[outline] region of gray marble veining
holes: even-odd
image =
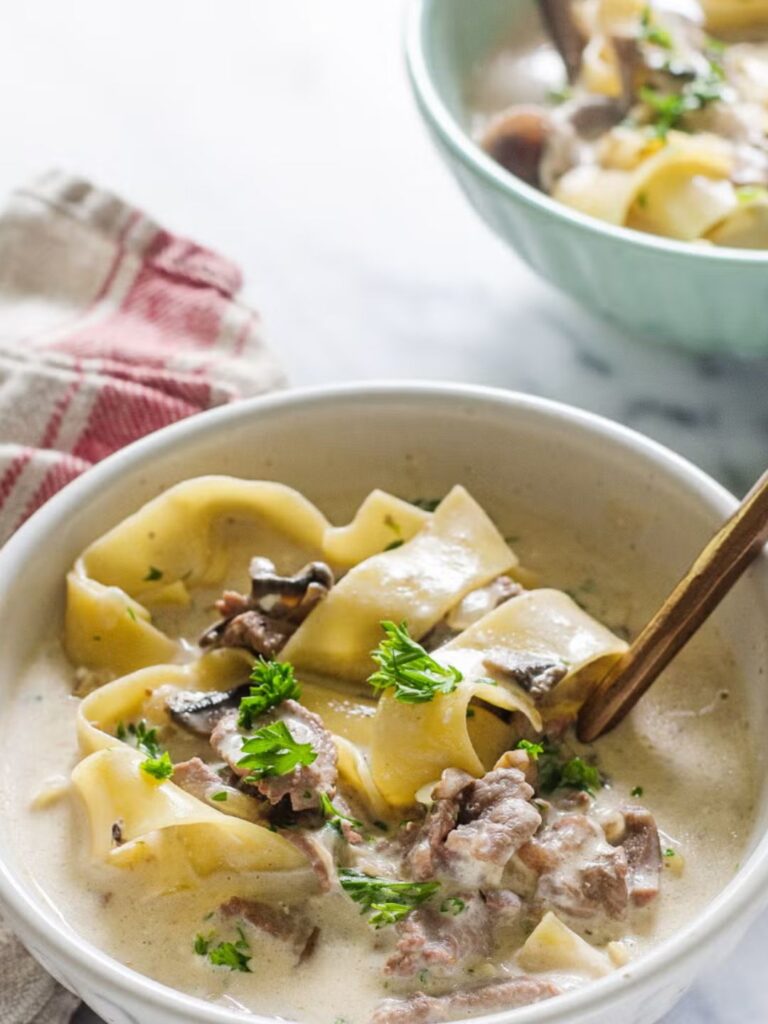
[[[174,228],[232,255],[246,270],[247,298],[262,309],[274,340],[296,385],[379,377],[454,379],[514,388],[576,404],[622,421],[683,453],[736,492],[743,492],[768,462],[768,360],[748,365],[691,355],[622,335],[542,284],[475,219],[432,151],[408,95],[401,57],[402,0],[228,0],[225,5],[199,0],[135,0],[129,5],[78,0],[77,8],[51,0],[29,0],[6,9],[0,51],[5,86],[0,102],[5,139],[0,156],[0,193],[54,163],[92,177],[142,205]],[[768,991],[762,981],[768,944],[768,918],[763,918],[736,952],[703,979],[669,1019],[676,1024],[760,1024],[768,1019]],[[84,1010],[78,1024],[95,1020]]]

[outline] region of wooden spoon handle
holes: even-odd
[[[710,541],[659,610],[589,698],[579,713],[577,732],[582,742],[591,742],[618,724],[716,607],[768,541],[768,471],[766,471],[731,517]]]

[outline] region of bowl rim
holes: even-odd
[[[698,246],[693,242],[683,242],[621,226],[616,226],[575,210],[522,181],[487,155],[458,122],[444,101],[431,73],[428,53],[431,22],[440,0],[410,0],[405,26],[405,49],[406,65],[414,94],[423,116],[442,141],[461,162],[504,196],[518,200],[555,221],[564,221],[586,233],[607,238],[653,252],[721,264],[737,263],[761,265],[768,263],[768,250],[754,250],[720,246]]]
[[[199,437],[226,431],[228,426],[290,410],[305,412],[331,405],[363,403],[367,409],[376,401],[442,405],[449,412],[459,401],[500,413],[506,408],[576,429],[678,479],[703,506],[725,516],[738,504],[731,493],[688,460],[634,430],[590,412],[547,399],[491,387],[424,381],[366,381],[302,388],[248,399],[201,413],[155,432],[116,452],[70,483],[32,516],[0,550],[0,580],[12,580],[22,573],[29,554],[91,496],[121,477],[175,448],[193,445]],[[583,1024],[583,1016],[641,989],[653,974],[666,975],[700,945],[727,933],[727,924],[741,918],[745,926],[768,898],[768,832],[761,839],[724,889],[677,933],[643,955],[637,962],[553,1000],[470,1019],[469,1024],[506,1024],[513,1011],[515,1024],[554,1024],[572,1013]],[[274,1018],[214,1006],[132,970],[78,934],[58,930],[56,908],[46,899],[37,903],[31,896],[36,884],[15,871],[0,856],[0,900],[38,941],[43,951],[55,950],[54,958],[95,980],[97,994],[123,995],[186,1021],[237,1024],[250,1020],[258,1024],[274,1024]],[[762,574],[768,578],[768,554],[759,561]]]

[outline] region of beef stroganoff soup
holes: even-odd
[[[762,249],[768,246],[768,3],[760,0],[538,0],[542,25],[502,46],[479,71],[472,85],[473,133],[488,153],[514,174],[572,208],[616,225],[699,244]]]
[[[499,528],[461,485],[438,500],[407,501],[379,491],[368,496],[348,525],[335,526],[299,493],[279,484],[209,476],[173,487],[86,549],[68,577],[64,639],[51,638],[22,679],[3,731],[4,779],[12,830],[32,880],[68,926],[145,975],[222,1006],[316,1024],[389,1024],[447,1021],[546,1000],[624,968],[705,906],[733,876],[749,834],[755,788],[740,682],[713,629],[704,631],[621,727],[589,748],[576,743],[571,724],[580,705],[641,623],[653,572],[591,550],[519,508]],[[34,743],[34,771],[18,772]]]

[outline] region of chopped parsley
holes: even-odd
[[[118,724],[116,730],[116,738],[131,745],[151,758],[155,759],[161,756],[162,748],[158,740],[156,727],[148,728],[146,720],[142,719],[135,723],[130,723],[126,726],[121,720]]]
[[[161,570],[154,566],[150,565],[147,574],[143,579],[146,582],[153,582],[162,579],[164,574]]]
[[[651,8],[647,5],[643,10],[641,16],[641,41],[655,45],[667,50],[672,50],[674,47],[673,39],[669,31],[654,23]]]
[[[135,622],[138,622],[137,617],[133,608],[129,604],[126,608],[127,615]]]
[[[287,699],[300,699],[300,687],[294,676],[294,668],[290,663],[258,659],[254,665],[250,677],[251,684],[250,695],[240,701],[238,724],[242,728],[251,729],[255,719],[268,710]]]
[[[440,910],[443,913],[447,913],[456,916],[464,911],[466,907],[465,901],[458,897],[449,897],[441,903]]]
[[[525,751],[533,761],[538,761],[539,757],[544,753],[545,749],[544,745],[526,739],[522,739],[517,743],[516,748]]]
[[[241,929],[238,929],[239,937],[236,942],[220,942],[214,945],[214,937],[198,934],[195,938],[193,946],[194,951],[197,955],[206,956],[212,965],[226,967],[233,971],[252,973],[249,965],[252,955],[250,947]]]
[[[167,751],[164,751],[160,757],[147,757],[140,765],[142,771],[153,778],[159,781],[163,781],[168,779],[172,776],[174,768],[173,764]]]
[[[223,790],[217,792],[211,796],[211,800],[218,802],[226,802],[228,798],[228,793]]]
[[[768,189],[761,186],[741,186],[736,188],[736,197],[740,205],[747,205],[753,202],[764,200],[768,200]]]
[[[695,77],[683,85],[680,92],[664,93],[647,86],[640,88],[639,97],[649,107],[655,133],[658,138],[665,139],[670,130],[678,127],[685,114],[702,109],[707,105],[723,98],[724,71],[719,64],[710,62],[708,71]]]
[[[257,782],[266,777],[286,775],[299,766],[309,765],[316,760],[317,754],[310,743],[302,743],[296,742],[284,722],[279,721],[260,729],[242,745],[244,756],[238,761],[238,765],[249,769],[249,775],[245,778],[245,782]]]
[[[430,702],[438,693],[445,694],[453,692],[464,677],[455,667],[442,665],[430,656],[424,648],[409,635],[406,623],[398,625],[390,621],[382,621],[381,626],[386,636],[371,654],[374,661],[380,668],[370,676],[368,681],[378,695],[392,687],[396,699],[402,702],[415,704]]]
[[[639,798],[643,796],[644,790],[642,786],[635,786],[631,791],[630,795],[633,797]]]
[[[539,776],[539,788],[544,793],[550,793],[559,788],[568,788],[583,791],[593,796],[595,791],[603,786],[598,768],[577,756],[563,761],[557,748],[545,742],[543,751],[538,760]]]
[[[666,848],[664,852],[664,856],[667,858],[671,858],[677,855],[674,849],[670,848]]]
[[[570,100],[573,96],[573,91],[571,87],[565,84],[563,87],[550,89],[547,93],[547,99],[550,104],[555,105],[560,105]]]
[[[442,500],[441,498],[432,499],[424,498],[411,499],[410,503],[424,511],[432,513],[437,509]]]
[[[396,922],[407,916],[411,911],[431,897],[439,888],[440,882],[414,882],[370,876],[351,869],[340,869],[339,876],[341,886],[353,901],[361,905],[361,913],[370,913],[369,923],[377,929]]]
[[[326,793],[320,793],[319,797],[321,809],[328,822],[339,834],[343,834],[342,826],[342,822],[345,821],[356,828],[364,828],[363,823],[360,821],[342,813],[335,807]]]
[[[382,550],[385,552],[390,551],[396,549],[400,547],[405,543],[403,539],[396,539],[386,545],[387,546]]]

